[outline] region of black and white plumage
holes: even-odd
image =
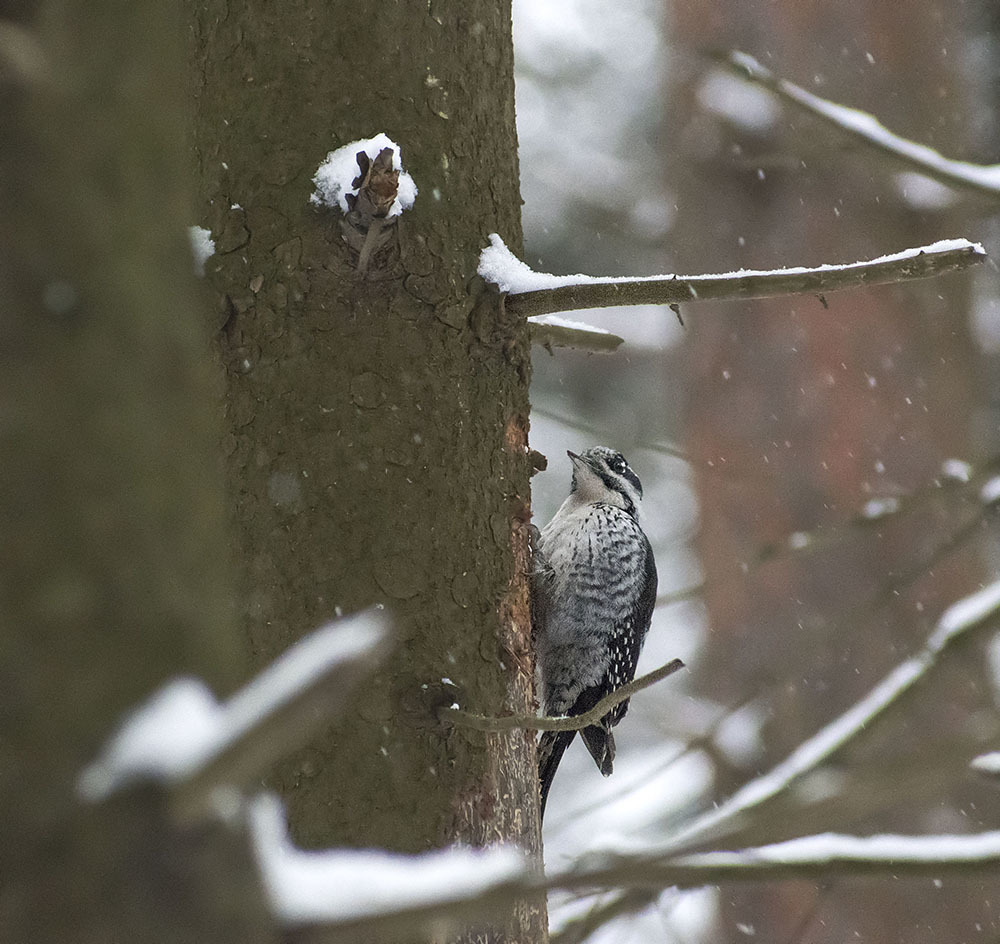
[[[568,453],[574,467],[570,494],[537,539],[532,587],[532,608],[543,707],[546,715],[578,715],[593,707],[602,697],[632,680],[656,602],[657,576],[652,548],[638,521],[638,508],[642,495],[641,483],[620,453],[599,445],[579,455]],[[601,772],[607,777],[612,772],[616,746],[611,730],[627,713],[628,700],[619,703],[597,723],[579,732]],[[576,732],[543,732],[539,744],[539,771],[542,813],[558,764]]]

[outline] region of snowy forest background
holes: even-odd
[[[611,357],[534,349],[531,444],[550,458],[549,469],[532,480],[535,517],[547,521],[565,492],[564,449],[606,440],[623,450],[644,481],[646,523],[661,571],[661,594],[679,597],[658,607],[639,672],[680,655],[691,669],[632,700],[613,779],[601,782],[579,745],[569,752],[554,787],[544,833],[547,863],[568,860],[605,832],[665,833],[686,811],[726,795],[850,705],[922,642],[943,606],[994,578],[996,563],[994,514],[961,479],[991,460],[998,443],[996,376],[1000,323],[995,264],[969,275],[829,296],[829,311],[815,296],[685,308],[685,329],[663,308],[586,312],[584,319],[627,338]],[[629,0],[610,13],[602,2],[522,2],[513,5],[526,261],[542,271],[617,274],[689,273],[851,261],[953,235],[980,239],[995,258],[997,231],[992,202],[945,187],[804,117],[701,53],[739,48],[818,95],[871,112],[893,130],[954,157],[989,163],[996,159],[1000,40],[995,7],[984,4],[715,4]],[[998,648],[988,642],[953,655],[920,693],[802,788],[801,806],[780,806],[762,818],[756,838],[772,840],[813,830],[948,832],[994,828],[999,810],[993,786],[977,781],[966,762],[997,738]],[[997,934],[997,901],[987,881],[926,879],[878,883],[862,879],[665,893],[638,915],[618,918],[591,937],[594,941],[709,940],[992,940]],[[555,927],[593,905],[549,898]],[[867,503],[884,499],[901,511],[878,521],[864,520]]]
[[[514,0],[514,51],[504,6],[488,0],[432,0],[426,5],[201,2],[112,4],[25,0],[0,12],[0,754],[0,937],[19,942],[131,940],[322,943],[364,940],[560,941],[993,941],[1000,935],[998,766],[1000,671],[997,503],[1000,498],[998,167],[958,166],[951,187],[770,93],[722,61],[737,48],[810,92],[873,114],[895,132],[955,159],[990,165],[999,149],[1000,17],[987,0],[841,6],[798,0]],[[680,656],[688,668],[634,696],[608,781],[575,744],[556,778],[540,842],[533,734],[489,725],[532,713],[527,521],[546,522],[568,490],[566,451],[602,442],[623,450],[642,479],[661,592],[640,673]],[[919,282],[900,264],[898,284],[751,300],[665,305],[566,313],[625,338],[612,355],[530,346],[528,327],[475,272],[492,232],[538,272],[612,275],[685,274],[851,262],[959,236],[984,244],[986,264]],[[340,213],[310,204],[313,172],[330,149],[381,131],[396,141],[421,193],[390,240],[361,261],[345,244]],[[210,234],[216,251],[195,280],[186,235],[193,222]],[[116,740],[111,734],[138,704],[148,706]]]

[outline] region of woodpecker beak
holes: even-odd
[[[589,470],[590,467],[588,462],[579,455],[567,449],[567,454],[571,461],[573,469],[574,480],[578,469],[582,469]]]

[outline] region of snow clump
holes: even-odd
[[[393,149],[392,169],[400,171],[397,195],[388,212],[389,217],[397,216],[413,205],[418,192],[414,179],[402,167],[400,149],[385,133],[380,133],[372,138],[353,141],[329,153],[317,170],[313,178],[314,190],[309,201],[314,205],[340,209],[345,215],[349,210],[347,194],[358,194],[359,187],[353,186],[360,173],[356,155],[363,150],[372,162],[384,148]]]
[[[200,277],[204,275],[205,262],[217,251],[210,230],[200,226],[189,226],[188,233],[192,252],[194,259],[195,274]]]

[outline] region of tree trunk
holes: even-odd
[[[161,790],[134,789],[100,806],[85,805],[75,794],[76,778],[123,716],[172,674],[197,673],[216,685],[232,681],[241,662],[229,604],[221,481],[216,462],[204,326],[198,316],[185,228],[190,219],[183,137],[181,27],[172,6],[149,0],[123,4],[65,2],[15,4],[0,28],[0,534],[0,714],[5,726],[0,748],[0,939],[12,942],[267,941],[269,927],[251,858],[239,837],[221,829],[180,830],[169,821]]]
[[[434,708],[454,700],[485,714],[530,708],[533,670],[525,585],[529,472],[526,457],[529,365],[526,328],[504,319],[502,306],[475,279],[478,253],[492,230],[519,247],[520,227],[509,5],[462,0],[380,6],[288,0],[280,4],[190,3],[197,112],[193,141],[201,178],[202,222],[216,237],[218,255],[208,263],[221,323],[216,349],[226,373],[224,449],[235,525],[233,551],[240,571],[241,614],[255,665],[265,664],[298,637],[339,613],[382,604],[392,613],[398,634],[398,655],[364,693],[354,713],[275,774],[274,781],[289,803],[293,835],[303,846],[368,845],[413,852],[446,844],[512,841],[539,853],[533,734],[489,736],[441,726]],[[355,254],[340,237],[340,213],[310,206],[311,177],[329,150],[383,131],[396,141],[421,193],[401,219],[397,240],[361,277]],[[517,940],[541,939],[544,908],[533,902],[503,932]]]

